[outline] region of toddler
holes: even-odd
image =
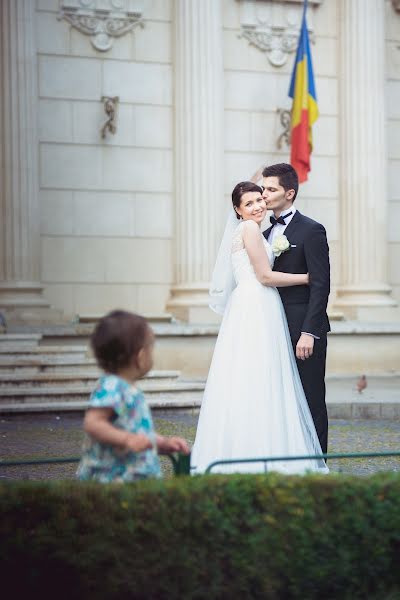
[[[141,316],[117,309],[104,317],[99,322],[91,338],[91,344],[99,366],[105,373],[100,379],[90,399],[89,407],[84,417],[84,430],[88,435],[76,476],[82,480],[95,480],[101,482],[124,482],[153,477],[161,477],[158,453],[181,452],[187,455],[190,450],[186,441],[178,437],[164,437],[156,434],[149,408],[143,394],[136,385],[137,380],[143,376],[153,367],[153,355],[154,335],[146,320]]]

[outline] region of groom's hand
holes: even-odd
[[[297,343],[296,348],[296,357],[301,360],[305,360],[312,356],[313,352],[314,344],[314,337],[305,333],[302,333]]]

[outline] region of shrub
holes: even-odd
[[[378,474],[365,479],[347,476],[321,476],[287,477],[272,473],[267,475],[219,475],[177,478],[167,481],[145,481],[137,484],[109,485],[64,482],[52,483],[19,482],[0,485],[1,587],[13,586],[13,597],[38,595],[42,598],[64,599],[201,599],[317,599],[375,598],[380,600],[400,597],[400,474]]]

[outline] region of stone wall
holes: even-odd
[[[276,108],[290,108],[291,104],[288,95],[289,84],[294,61],[294,53],[289,54],[287,61],[282,67],[275,67],[269,61],[266,54],[243,38],[239,38],[241,23],[240,3],[232,0],[224,0],[223,4],[225,83],[225,189],[227,196],[240,178],[248,178],[262,163],[289,162],[289,150],[285,144],[280,151],[275,142],[283,131]],[[314,148],[312,159],[312,169],[308,182],[302,185],[296,203],[297,209],[326,225],[330,248],[333,271],[331,303],[334,297],[334,289],[338,278],[336,257],[338,241],[337,205],[338,193],[338,151],[337,130],[338,114],[337,91],[337,1],[326,1],[314,9],[310,5],[308,23],[315,32],[315,42],[311,46],[320,116],[313,130]],[[285,5],[282,10],[291,10],[297,19],[301,20],[301,5]]]
[[[115,40],[111,51],[100,53],[91,46],[90,39],[57,17],[59,0],[37,0],[36,16],[38,55],[41,232],[42,266],[41,278],[47,299],[67,315],[101,313],[115,306],[130,308],[146,314],[156,314],[164,311],[173,281],[174,210],[173,19],[174,0],[143,0],[144,26]],[[290,108],[287,93],[295,54],[281,67],[273,66],[264,53],[240,36],[242,16],[240,0],[221,0],[223,27],[224,75],[224,134],[225,156],[223,178],[226,206],[230,201],[230,192],[236,182],[249,177],[262,163],[288,161],[288,147],[277,150],[276,141],[282,131],[276,108]],[[309,8],[309,24],[315,33],[312,51],[320,116],[314,128],[314,148],[310,178],[301,188],[296,207],[326,226],[331,250],[332,274],[331,305],[340,282],[339,265],[339,117],[338,110],[339,0],[326,0]],[[400,164],[400,13],[395,13],[391,0],[386,0],[387,97],[389,176],[388,240],[389,244],[388,282],[393,288],[395,297],[400,300],[400,194],[396,176]],[[101,139],[100,130],[106,118],[101,100],[103,95],[120,96],[116,134]],[[301,5],[289,2],[281,8],[300,14]],[[258,3],[265,8],[279,3]]]
[[[42,280],[48,300],[65,311],[66,315],[102,313],[116,306],[133,309],[143,313],[162,313],[169,293],[172,272],[171,245],[173,212],[172,189],[172,81],[170,28],[171,24],[171,2],[164,0],[146,2],[145,26],[114,40],[112,49],[104,53],[94,50],[89,38],[70,26],[65,20],[57,20],[59,0],[37,0],[37,28],[40,110],[40,177],[42,268]],[[100,130],[106,118],[101,97],[119,96],[116,134],[102,140]]]

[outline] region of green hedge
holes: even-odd
[[[346,476],[320,476],[286,477],[277,474],[259,475],[204,476],[122,485],[85,484],[76,482],[42,483],[36,482],[3,483],[0,487],[1,591],[12,585],[13,597],[64,599],[201,599],[331,599],[364,598],[382,600],[400,598],[400,474],[391,473],[362,478]]]

